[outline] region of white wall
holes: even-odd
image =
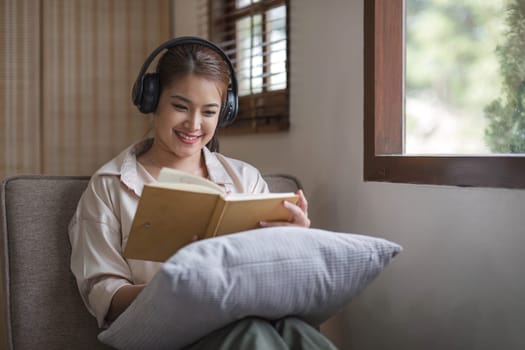
[[[337,230],[381,236],[400,243],[405,249],[370,287],[322,328],[341,349],[525,349],[525,275],[522,271],[525,264],[525,190],[481,189],[363,182],[363,0],[291,0],[291,129],[288,133],[229,137],[222,140],[222,153],[251,162],[265,172],[288,172],[300,177],[307,193],[314,226]],[[177,0],[176,17],[183,15],[185,6],[191,6],[190,0]],[[178,28],[177,35],[194,33],[192,28]]]

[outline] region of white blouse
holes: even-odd
[[[71,267],[83,300],[89,312],[96,317],[99,327],[107,327],[105,318],[114,295],[119,288],[126,285],[148,283],[162,265],[161,263],[141,260],[126,259],[123,255],[132,222],[144,184],[156,181],[137,160],[138,156],[151,146],[151,139],[138,143],[126,149],[122,153],[95,172],[80,200],[76,211],[69,225],[69,236],[72,248]],[[268,186],[257,169],[247,163],[227,157],[204,148],[203,153],[210,180],[222,186],[231,193],[258,193],[269,192]]]

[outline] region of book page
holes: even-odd
[[[156,182],[144,185],[146,187],[150,187],[166,189],[177,190],[199,193],[205,193],[218,195],[222,195],[222,192],[218,192],[217,190],[207,186],[198,185],[194,184],[182,183],[157,182]]]
[[[297,195],[291,192],[285,193],[256,193],[252,194],[240,193],[232,193],[221,195],[227,201],[242,201],[251,200],[270,199],[274,199],[283,198],[281,199],[293,198]]]
[[[167,168],[163,167],[160,172],[157,180],[156,187],[162,187],[178,189],[182,189],[204,193],[224,193],[224,189],[220,186],[211,181],[204,178],[171,168]]]

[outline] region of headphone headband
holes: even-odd
[[[238,91],[237,82],[233,65],[226,53],[219,47],[210,41],[197,37],[189,36],[185,36],[168,40],[163,43],[150,54],[142,66],[133,87],[132,94],[132,98],[133,102],[142,113],[150,113],[154,112],[157,106],[160,95],[160,85],[158,73],[146,73],[150,65],[157,55],[162,51],[183,44],[192,44],[201,45],[211,49],[220,55],[227,64],[230,71],[230,83],[228,87],[226,99],[220,114],[219,126],[223,127],[232,123],[236,116],[238,107]]]

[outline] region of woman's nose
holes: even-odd
[[[191,130],[196,130],[200,129],[201,119],[201,117],[198,112],[193,112],[188,115],[188,117],[185,122],[186,126],[187,127]]]

